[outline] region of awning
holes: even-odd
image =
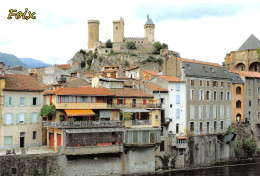
[[[124,112],[134,112],[132,113],[139,112],[151,112],[149,110],[145,109],[131,108],[122,108],[121,110]]]
[[[86,116],[95,115],[95,113],[90,109],[85,109],[83,110],[65,110],[65,111],[68,117],[69,116]]]
[[[177,139],[188,139],[188,137],[177,137]]]
[[[69,129],[65,130],[67,134],[68,133],[91,133],[106,132],[119,132],[123,131],[123,128],[94,128],[90,129]]]

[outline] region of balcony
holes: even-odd
[[[61,121],[59,122],[44,122],[44,127],[61,128],[121,128],[122,126],[122,122],[120,121],[76,121],[72,122],[68,121]]]
[[[138,127],[138,126],[142,127],[147,126],[151,126],[152,124],[150,120],[126,120],[128,121],[124,121],[124,126],[127,128],[134,127]]]
[[[56,109],[106,109],[107,107],[107,103],[55,103]]]
[[[68,155],[79,155],[94,154],[111,153],[118,153],[123,152],[123,145],[106,145],[104,146],[88,146],[70,147],[66,147],[65,150],[65,154]]]
[[[112,104],[107,104],[107,107],[110,108],[161,108],[161,104],[159,103],[146,104],[138,103],[132,104],[134,103],[119,104],[114,103]]]

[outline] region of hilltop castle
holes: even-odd
[[[138,44],[153,44],[154,42],[154,35],[155,25],[149,16],[148,14],[147,16],[147,20],[145,24],[144,25],[144,37],[124,37],[124,21],[122,17],[118,20],[113,21],[113,47],[117,48],[121,46],[121,44],[125,43],[129,41],[132,41]],[[102,44],[99,40],[99,27],[100,21],[98,20],[89,20],[88,23],[88,48],[89,50],[94,49],[97,47],[101,46]]]

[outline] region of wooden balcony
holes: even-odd
[[[44,122],[44,127],[61,128],[121,128],[122,126],[122,122],[120,121],[76,121],[72,122],[68,121],[61,121],[59,122]]]

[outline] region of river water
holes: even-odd
[[[173,175],[180,176],[260,176],[260,160],[256,160],[249,162],[251,161],[240,162],[236,164],[227,165],[221,166],[217,166],[209,167],[201,169],[192,169],[176,171],[170,171],[166,173],[162,174],[155,174],[158,175],[162,175],[169,176]]]

